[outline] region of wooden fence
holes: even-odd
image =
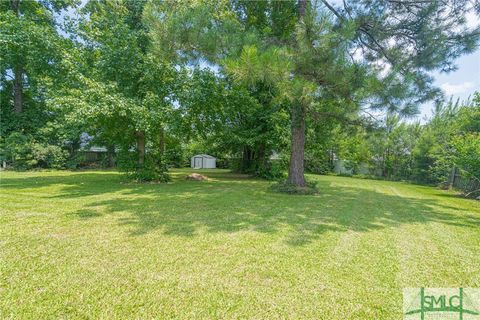
[[[462,190],[465,194],[475,198],[480,198],[480,181],[477,179],[463,175],[458,169],[454,168],[451,175],[450,182],[450,187]]]

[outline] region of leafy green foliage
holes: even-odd
[[[330,147],[336,156],[353,164],[353,172],[359,163],[368,163],[372,174],[390,179],[412,180],[420,183],[450,185],[455,167],[464,176],[477,181],[480,163],[478,152],[480,108],[478,92],[472,102],[461,103],[450,101],[436,105],[434,116],[425,124],[403,122],[397,117],[388,115],[385,121],[369,129],[346,130],[336,131],[330,139],[332,143]]]
[[[470,176],[475,177],[477,180],[480,179],[480,132],[473,133],[467,133],[463,135],[459,136],[453,138],[452,144],[455,149],[455,153],[454,160],[456,165],[464,171]]]
[[[63,168],[68,157],[68,152],[57,145],[46,144],[37,142],[31,134],[23,134],[15,131],[6,138],[3,144],[2,152],[4,156],[4,160],[8,161],[13,165],[14,169],[21,170],[31,169],[36,167],[47,168],[54,168],[58,169]]]
[[[352,2],[331,4],[327,1],[174,1],[89,1],[81,4],[77,1],[19,1],[1,2],[0,84],[2,155],[8,165],[23,167],[77,167],[81,161],[78,151],[82,147],[81,134],[89,133],[91,145],[107,146],[111,160],[115,150],[129,150],[127,158],[120,154],[120,164],[130,173],[137,172],[140,180],[160,180],[168,167],[185,165],[193,153],[211,153],[238,171],[272,179],[282,177],[287,162],[270,160],[270,155],[291,156],[295,175],[303,177],[303,162],[309,171],[327,173],[336,159],[342,159],[355,174],[366,162],[372,171],[390,179],[409,179],[429,183],[446,182],[454,164],[464,171],[475,171],[468,157],[476,148],[470,141],[480,129],[478,107],[439,106],[434,118],[426,125],[404,123],[401,116],[413,114],[419,103],[436,98],[438,93],[427,72],[437,69],[448,71],[454,69],[454,59],[475,49],[479,40],[478,30],[469,29],[465,17],[475,9],[465,1],[448,1],[446,7],[437,2],[405,3],[357,0]],[[388,115],[384,122],[367,121],[361,111],[387,110]],[[17,107],[19,87],[22,91],[23,107]]]
[[[303,184],[303,169],[305,130],[303,124],[308,117],[333,116],[345,121],[358,112],[362,103],[367,103],[371,109],[388,109],[390,114],[412,115],[420,103],[435,98],[439,92],[432,84],[432,79],[427,72],[434,69],[451,70],[455,57],[474,50],[479,40],[479,33],[466,27],[466,15],[473,10],[466,1],[452,2],[447,6],[439,3],[385,3],[381,1],[361,1],[332,5],[325,1],[314,2],[306,1],[285,1],[281,3],[250,1],[206,1],[156,1],[147,7],[147,23],[150,27],[155,51],[183,62],[204,59],[221,67],[221,71],[240,85],[249,88],[262,84],[273,89],[273,104],[285,103],[288,107],[292,132],[292,156],[288,178],[299,185]],[[404,174],[399,171],[411,171],[410,164],[392,162],[388,151],[384,158],[387,176]],[[401,134],[391,138],[400,142]],[[334,108],[335,102],[344,108]],[[360,51],[363,57],[354,57]]]
[[[78,142],[80,132],[78,127],[68,125],[65,121],[65,110],[52,108],[48,103],[48,97],[59,90],[67,81],[69,70],[65,61],[68,52],[74,48],[72,41],[60,35],[59,31],[63,26],[59,25],[56,16],[63,10],[76,5],[79,1],[21,1],[13,0],[0,2],[0,82],[0,134],[6,143],[1,153],[9,155],[5,158],[7,165],[17,168],[52,167],[56,168],[63,167],[67,158],[79,147]],[[14,141],[24,145],[13,146]]]
[[[170,177],[167,171],[168,169],[165,161],[160,157],[158,153],[149,153],[146,155],[144,165],[139,166],[136,161],[137,157],[136,153],[126,150],[121,150],[118,155],[117,162],[118,169],[125,174],[131,180],[137,182],[166,182],[170,181]]]
[[[255,175],[262,178],[269,180],[277,180],[282,179],[286,177],[286,174],[287,164],[281,160],[270,160],[259,166]]]
[[[129,150],[136,147],[138,151],[137,157],[123,157],[120,162],[122,168],[127,167],[126,172],[136,180],[165,180],[167,165],[155,159],[164,159],[165,135],[165,131],[172,119],[172,105],[169,97],[173,90],[176,74],[170,62],[150,53],[149,48],[150,39],[143,21],[143,11],[146,1],[93,2],[86,3],[75,30],[81,41],[78,45],[80,59],[74,86],[70,86],[61,94],[52,99],[52,103],[69,110],[69,117],[72,122],[82,121],[85,129],[95,139],[92,141]],[[126,161],[132,161],[127,166]]]

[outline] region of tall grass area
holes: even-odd
[[[58,171],[46,172],[1,172],[0,251],[0,319],[168,319],[214,319],[218,318],[295,319],[402,319],[402,291],[404,287],[480,287],[480,202],[458,197],[454,194],[428,187],[392,182],[329,176],[309,176],[318,182],[320,194],[300,196],[272,193],[269,188],[271,183],[220,170],[201,170],[209,181],[186,181],[185,176],[193,170],[181,169],[172,172],[173,181],[166,184],[139,184],[124,182],[120,173],[105,171],[75,172]]]

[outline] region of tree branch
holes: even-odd
[[[345,19],[338,11],[325,0],[321,0],[322,3],[338,18],[342,21],[346,20]]]

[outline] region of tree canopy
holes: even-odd
[[[433,85],[432,71],[452,72],[458,57],[477,50],[480,39],[480,28],[470,28],[466,16],[479,13],[478,6],[470,0],[408,1],[384,0],[358,0],[340,3],[323,0],[273,1],[217,0],[69,1],[13,1],[1,3],[0,92],[2,107],[2,158],[11,165],[25,168],[36,166],[76,166],[82,163],[80,152],[85,146],[97,144],[107,147],[110,166],[116,163],[137,180],[168,181],[167,168],[172,165],[184,165],[188,154],[195,151],[216,153],[224,165],[240,171],[269,178],[279,178],[288,167],[288,183],[297,187],[307,186],[303,171],[329,172],[336,158],[347,159],[354,170],[361,162],[375,163],[375,171],[386,178],[406,177],[427,182],[440,182],[453,167],[461,168],[468,176],[477,177],[478,115],[474,110],[478,100],[455,106],[444,102],[440,90]],[[409,124],[403,119],[416,114],[420,104],[433,100],[438,105],[435,115],[427,124]],[[380,112],[387,114],[383,119],[374,117]],[[451,141],[454,132],[458,137]]]

